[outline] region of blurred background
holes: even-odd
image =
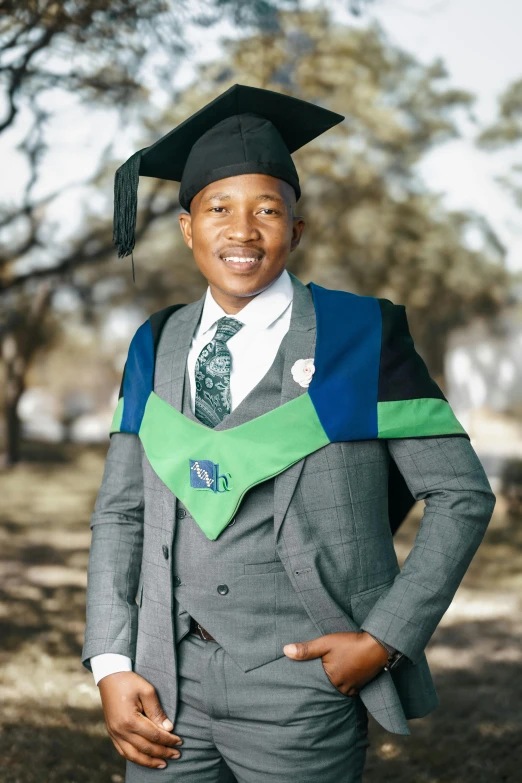
[[[195,301],[207,288],[178,232],[178,185],[145,177],[140,181],[135,285],[129,258],[119,260],[112,243],[112,188],[115,169],[136,150],[150,144],[236,82],[271,89],[313,101],[346,115],[346,120],[294,155],[304,193],[299,208],[308,221],[300,248],[287,267],[302,280],[405,303],[416,346],[468,432],[497,494],[496,514],[453,603],[426,649],[442,705],[428,717],[411,723],[412,738],[388,734],[372,719],[366,783],[491,783],[521,780],[522,758],[522,213],[522,62],[520,58],[522,6],[509,0],[332,0],[325,2],[286,0],[30,0],[0,2],[0,782],[4,783],[123,783],[124,764],[107,736],[97,686],[81,664],[90,519],[100,481],[126,352],[133,333],[149,314],[171,303]],[[424,504],[417,504],[395,537],[399,560],[404,561],[416,534]]]

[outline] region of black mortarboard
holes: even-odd
[[[179,125],[152,145],[140,150],[129,158],[116,172],[115,180],[113,240],[118,247],[118,257],[129,256],[134,248],[138,182],[140,175],[181,182],[179,202],[188,211],[193,196],[210,183],[231,176],[250,173],[265,173],[287,181],[295,190],[297,200],[300,196],[299,178],[290,154],[343,120],[343,116],[308,102],[273,91],[236,84]]]

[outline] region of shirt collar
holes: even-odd
[[[200,321],[199,332],[201,334],[209,330],[214,326],[218,319],[224,316],[236,318],[244,324],[259,329],[264,329],[268,327],[283,314],[293,299],[293,286],[288,272],[285,268],[281,275],[267,288],[256,296],[235,315],[227,314],[214,299],[208,286]]]

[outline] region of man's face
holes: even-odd
[[[196,264],[210,285],[212,292],[219,292],[228,299],[255,296],[271,284],[283,271],[289,255],[297,246],[304,227],[304,219],[294,216],[295,204],[295,193],[292,187],[283,180],[265,174],[245,174],[219,180],[205,187],[191,201],[190,214],[183,213],[178,216],[185,243],[192,249]]]

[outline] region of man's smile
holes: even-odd
[[[260,248],[230,247],[220,252],[219,257],[225,264],[228,267],[235,270],[248,271],[259,266],[265,254]]]

